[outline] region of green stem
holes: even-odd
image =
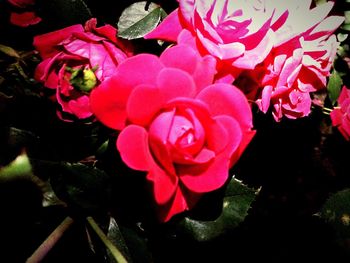
[[[35,251],[26,261],[26,263],[37,263],[42,261],[42,260],[57,242],[62,236],[65,231],[70,227],[73,222],[73,219],[69,217],[66,217],[62,222],[47,238]]]
[[[87,217],[87,220],[90,225],[95,232],[104,244],[110,251],[111,253],[118,263],[127,263],[127,261],[125,258],[116,246],[113,245],[113,244],[103,232],[92,217]]]

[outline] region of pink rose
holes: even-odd
[[[160,221],[167,221],[176,214],[192,208],[203,194],[217,189],[224,185],[229,176],[229,169],[236,162],[254,134],[252,130],[252,116],[250,107],[243,93],[234,86],[227,84],[211,84],[215,73],[215,60],[210,56],[201,57],[195,50],[188,46],[178,45],[164,51],[160,58],[149,54],[141,54],[126,60],[118,67],[115,75],[91,92],[92,109],[97,118],[107,126],[121,130],[116,144],[124,162],[133,169],[147,172],[147,180],[151,183]]]
[[[338,107],[334,108],[330,114],[333,126],[337,127],[346,140],[350,141],[350,91],[347,87],[343,86],[340,95],[338,99]]]
[[[264,60],[269,53],[274,43],[273,41],[274,37],[272,27],[272,22],[273,10],[269,9],[265,1],[234,1],[224,0],[220,1],[214,0],[203,1],[187,0],[185,1],[179,1],[179,8],[171,14],[153,31],[146,36],[146,38],[158,38],[168,40],[177,41],[180,43],[188,42],[193,38],[199,51],[203,54],[210,54],[219,59],[219,61],[236,68],[245,69],[253,69],[256,65]]]
[[[35,4],[35,0],[7,0],[10,4],[18,9],[23,9],[23,11],[20,10],[20,12],[16,11],[17,12],[11,12],[10,17],[10,23],[17,26],[22,27],[27,27],[31,25],[34,25],[40,22],[41,22],[42,19],[36,15],[37,14],[29,9]]]
[[[35,75],[35,79],[44,83],[45,87],[52,89],[56,89],[56,98],[61,107],[62,111],[58,115],[65,120],[69,120],[74,116],[80,119],[87,118],[93,116],[90,107],[89,91],[110,77],[115,71],[120,63],[127,58],[128,47],[116,37],[116,29],[110,25],[106,25],[101,27],[96,27],[96,19],[91,19],[85,24],[85,28],[81,25],[75,25],[53,32],[34,37],[34,46],[39,52],[43,60],[36,69]]]
[[[255,70],[255,80],[260,83],[262,90],[257,101],[259,107],[265,114],[272,104],[274,118],[278,121],[284,116],[293,119],[306,116],[310,113],[311,105],[310,93],[320,90],[325,88],[327,79],[339,45],[333,32],[339,27],[344,20],[343,17],[335,16],[325,17],[335,3],[329,2],[306,12],[299,7],[296,10],[290,9],[286,22],[277,29],[277,42],[268,57]],[[298,15],[302,11],[303,15],[309,14],[310,19],[302,23],[298,20]]]

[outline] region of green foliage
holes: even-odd
[[[330,198],[326,201],[321,210],[319,214],[320,217],[333,226],[337,233],[339,237],[344,238],[350,238],[350,201],[349,203],[350,197],[350,189],[345,189],[330,196]]]
[[[341,77],[338,72],[334,69],[332,73],[329,78],[328,84],[327,85],[328,95],[333,105],[335,104],[339,96],[343,82]]]
[[[233,177],[227,186],[222,203],[222,210],[219,216],[213,220],[199,220],[189,217],[185,217],[180,224],[181,229],[198,241],[206,241],[211,240],[238,226],[245,218],[248,215],[248,211],[251,205],[259,191],[248,187],[238,180]]]
[[[141,2],[138,2],[131,5],[123,11],[118,23],[118,37],[124,38],[130,40],[134,39],[141,38],[148,33],[153,30],[166,15],[165,11],[160,7],[153,3],[149,4],[145,1]]]
[[[29,160],[28,156],[24,153],[20,155],[8,165],[0,169],[0,180],[18,179],[18,177],[27,177],[32,175],[32,167]]]
[[[103,170],[78,163],[63,163],[52,166],[52,172],[56,174],[51,176],[51,182],[53,189],[59,198],[66,202],[76,213],[93,214],[106,210],[110,204],[111,198],[111,189],[110,178]]]

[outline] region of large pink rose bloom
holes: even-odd
[[[237,160],[253,136],[251,109],[243,93],[235,87],[227,84],[211,84],[215,73],[215,61],[211,56],[201,57],[191,46],[179,45],[165,50],[160,58],[149,54],[141,54],[126,60],[120,64],[115,75],[91,92],[92,109],[97,118],[107,126],[121,130],[117,142],[117,147],[124,162],[133,169],[147,172],[147,180],[151,183],[160,221],[167,221],[176,214],[192,208],[203,194],[219,188],[224,185],[229,176],[229,169]]]
[[[89,91],[110,77],[115,71],[120,63],[125,60],[130,49],[120,40],[116,38],[117,31],[114,27],[107,25],[96,27],[96,19],[91,19],[84,25],[75,25],[56,31],[34,37],[34,46],[39,52],[43,60],[36,69],[35,75],[35,79],[44,83],[45,87],[56,90],[56,98],[61,107],[58,115],[65,120],[70,120],[74,118],[84,119],[92,116],[89,97]]]
[[[343,86],[342,90],[338,99],[338,107],[335,108],[330,114],[333,126],[337,127],[346,140],[350,141],[350,91],[347,87]]]
[[[242,69],[253,69],[256,65],[264,60],[269,53],[273,45],[273,41],[274,37],[272,27],[272,22],[273,10],[266,7],[265,1],[223,0],[185,0],[179,2],[179,8],[171,14],[153,31],[146,36],[146,38],[158,38],[168,40],[177,41],[180,43],[191,41],[191,38],[195,40],[198,50],[203,54],[210,54],[217,58],[220,63],[225,62],[226,66],[231,66]]]
[[[289,9],[286,18],[285,22],[280,24],[280,27],[276,29],[276,42],[274,47],[269,55],[264,62],[257,66],[256,71],[250,73],[262,89],[260,96],[257,101],[260,109],[265,113],[272,105],[274,118],[278,121],[284,116],[293,119],[306,116],[310,113],[311,105],[311,100],[310,93],[320,90],[325,88],[327,79],[339,45],[333,32],[339,27],[345,18],[338,16],[334,16],[326,17],[333,6],[334,2],[328,2],[312,9],[305,9],[305,2],[296,1],[292,3],[297,6]],[[306,19],[300,22],[301,17],[310,17],[310,19]]]

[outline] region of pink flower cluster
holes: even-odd
[[[338,45],[334,32],[345,19],[340,16],[328,16],[335,2],[328,2],[312,8],[312,1],[291,1],[263,0],[248,1],[210,0],[206,1],[194,0],[179,1],[179,8],[167,17],[155,30],[148,34],[145,38],[156,38],[193,45],[202,55],[209,54],[215,57],[218,62],[218,72],[215,78],[219,82],[235,83],[242,90],[249,95],[249,99],[256,101],[261,111],[266,112],[271,108],[275,120],[279,121],[284,116],[293,119],[306,116],[310,113],[311,102],[310,93],[324,88]]]
[[[76,25],[54,32],[35,37],[34,44],[43,59],[36,71],[36,78],[49,88],[56,90],[56,99],[61,107],[61,119],[68,115],[83,119],[93,116],[105,125],[120,132],[115,143],[122,159],[130,168],[145,172],[157,206],[160,221],[168,221],[175,215],[192,208],[202,195],[222,187],[229,180],[229,171],[238,160],[254,135],[251,106],[247,99],[254,101],[263,112],[270,110],[277,122],[283,117],[297,118],[309,115],[311,104],[310,93],[324,88],[335,56],[338,43],[333,33],[345,18],[337,16],[327,16],[335,3],[329,2],[311,9],[311,1],[299,0],[289,2],[273,0],[246,1],[242,0],[179,0],[179,8],[172,13],[153,31],[145,36],[178,43],[164,50],[159,57],[152,54],[132,54],[128,45],[116,38],[116,29],[108,25],[97,28],[95,19],[88,21],[84,27]],[[342,99],[341,106],[345,111],[348,104]],[[342,127],[348,125],[343,118]]]

